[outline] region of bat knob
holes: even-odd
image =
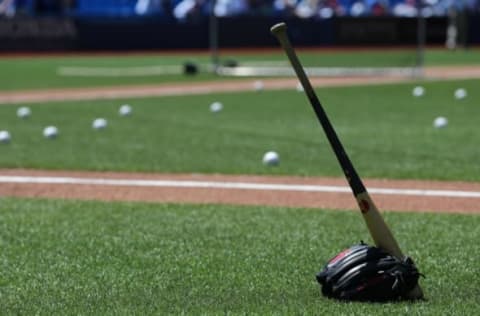
[[[274,35],[281,34],[279,33],[284,33],[286,31],[287,27],[286,23],[282,22],[274,25],[270,28],[271,33]]]

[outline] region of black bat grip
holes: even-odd
[[[273,26],[271,29],[272,34],[275,35],[284,49],[291,64],[300,81],[321,125],[340,164],[345,176],[347,179],[355,197],[359,194],[367,191],[365,187],[353,166],[343,147],[318,98],[289,40],[286,30],[287,28],[285,23],[280,23]]]
[[[322,106],[315,94],[306,93],[319,121],[340,164],[346,178],[353,192],[354,196],[366,192],[366,189],[358,174],[353,166],[350,159],[345,151],[343,146],[340,141]]]

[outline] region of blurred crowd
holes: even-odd
[[[204,18],[213,12],[217,16],[221,17],[232,16],[276,16],[325,19],[337,16],[388,16],[415,17],[420,11],[423,16],[447,16],[452,10],[459,11],[465,11],[480,14],[480,0],[0,0],[0,15],[10,16],[21,15],[37,16],[42,15],[77,16],[108,16],[115,17],[152,16],[170,18],[182,21]]]

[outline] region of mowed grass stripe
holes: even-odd
[[[2,314],[98,314],[107,315],[130,314],[219,314],[289,315],[296,314],[319,315],[347,314],[364,315],[462,315],[474,315],[477,309],[478,287],[475,281],[480,257],[475,244],[480,237],[480,216],[426,214],[386,213],[385,217],[405,252],[415,259],[421,271],[428,277],[420,281],[429,300],[413,304],[408,302],[392,304],[342,303],[322,298],[314,277],[326,261],[336,253],[362,239],[370,243],[368,233],[358,212],[336,212],[286,208],[224,206],[218,205],[167,205],[136,203],[110,203],[25,199],[0,199],[0,269],[0,293]]]
[[[343,177],[342,172],[304,94],[293,90],[269,91],[137,99],[45,103],[31,105],[32,116],[24,121],[16,118],[17,105],[0,106],[0,129],[8,130],[12,136],[11,144],[0,144],[0,166],[7,168],[21,168],[132,171],[151,172],[291,175]],[[480,97],[477,80],[456,81],[357,87],[317,89],[317,93],[355,166],[363,178],[388,178],[480,181],[479,146],[468,145],[480,143],[480,134],[475,132],[478,125]],[[263,153],[275,149],[280,155],[280,166],[269,169],[261,163]],[[42,129],[48,125],[58,126],[60,133],[56,140],[47,140],[42,137]],[[107,118],[109,125],[105,130],[97,131],[91,129],[92,120],[97,117]],[[131,117],[120,117],[117,112],[121,103],[131,103],[133,110]],[[438,115],[449,119],[448,127],[441,129],[432,128],[433,121]],[[414,98],[411,93],[415,84],[422,84],[427,91],[422,98]],[[458,101],[452,96],[458,87],[466,88],[468,97]],[[223,102],[224,108],[220,113],[211,113],[208,106],[215,101]]]

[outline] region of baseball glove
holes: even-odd
[[[390,255],[385,251],[379,248],[366,245],[362,242],[347,249],[341,252],[327,263],[321,272],[317,274],[316,279],[321,285],[322,293],[327,297],[343,300],[366,301],[375,301],[379,302],[406,299],[408,294],[417,284],[419,277],[421,276],[412,260],[407,256],[402,261]]]

